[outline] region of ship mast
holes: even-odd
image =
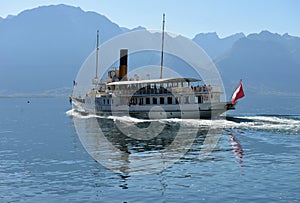
[[[93,84],[96,85],[98,84],[98,62],[99,48],[99,30],[97,30],[97,38],[96,53],[96,70],[95,77],[93,81]]]
[[[163,64],[164,50],[164,34],[165,20],[165,14],[163,14],[163,18],[162,33],[162,43],[161,56],[161,60],[160,75],[160,79],[162,79]]]

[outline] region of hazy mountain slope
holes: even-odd
[[[243,79],[252,93],[259,94],[271,94],[276,95],[289,94],[291,95],[296,94],[300,94],[300,83],[299,79],[300,73],[299,53],[300,47],[300,38],[290,36],[286,35],[282,36],[265,31],[258,34],[252,34],[244,38],[242,38],[236,42],[231,50],[222,60],[217,63],[219,69],[227,87],[232,87],[237,83],[239,79]]]
[[[15,92],[21,92],[40,91],[52,87],[63,87],[69,85],[76,75],[76,73],[86,58],[95,47],[95,43],[96,30],[100,29],[101,42],[119,34],[123,33],[119,26],[113,23],[103,16],[93,12],[84,12],[79,8],[63,5],[47,6],[25,11],[12,18],[3,20],[0,24],[0,53],[0,67],[2,73],[0,77],[0,88]]]
[[[203,48],[212,59],[217,59],[221,57],[227,52],[231,49],[234,43],[241,38],[245,37],[244,33],[239,33],[220,39],[216,32],[212,33],[201,33],[197,35],[193,38],[193,41]]]

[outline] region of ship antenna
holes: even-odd
[[[99,30],[97,30],[97,38],[96,53],[96,74],[93,82],[96,86],[98,83],[98,62],[99,48]]]
[[[162,79],[163,64],[164,50],[164,34],[165,20],[165,13],[163,14],[163,18],[162,33],[162,45],[161,56],[161,60],[160,75],[160,79]]]

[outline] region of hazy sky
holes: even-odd
[[[246,34],[259,32],[263,30],[267,30],[281,34],[288,33],[291,35],[300,36],[300,0],[147,0],[72,0],[0,0],[0,17],[4,18],[8,15],[16,15],[24,10],[37,7],[42,5],[65,4],[80,7],[86,11],[95,11],[106,16],[112,21],[123,27],[132,28],[136,27],[140,25],[150,29],[161,29],[161,25],[162,13],[166,13],[166,30],[192,38],[198,33],[207,32],[217,32],[221,38],[239,32],[243,32]]]

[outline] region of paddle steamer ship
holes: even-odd
[[[96,68],[96,75],[92,83],[96,86],[89,90],[84,97],[71,95],[72,104],[75,108],[83,110],[88,113],[94,113],[102,115],[127,115],[138,118],[149,119],[175,118],[198,119],[207,119],[217,117],[228,110],[235,109],[236,100],[244,96],[241,83],[236,91],[233,95],[232,101],[228,102],[222,102],[221,99],[222,92],[221,87],[217,86],[201,84],[200,79],[194,78],[162,78],[163,56],[163,43],[162,46],[161,71],[160,79],[135,80],[127,77],[128,49],[120,49],[120,64],[118,69],[108,71],[106,82],[99,82],[97,77],[98,67],[98,63],[99,37],[97,31]],[[163,23],[162,44],[164,36],[164,25]]]

